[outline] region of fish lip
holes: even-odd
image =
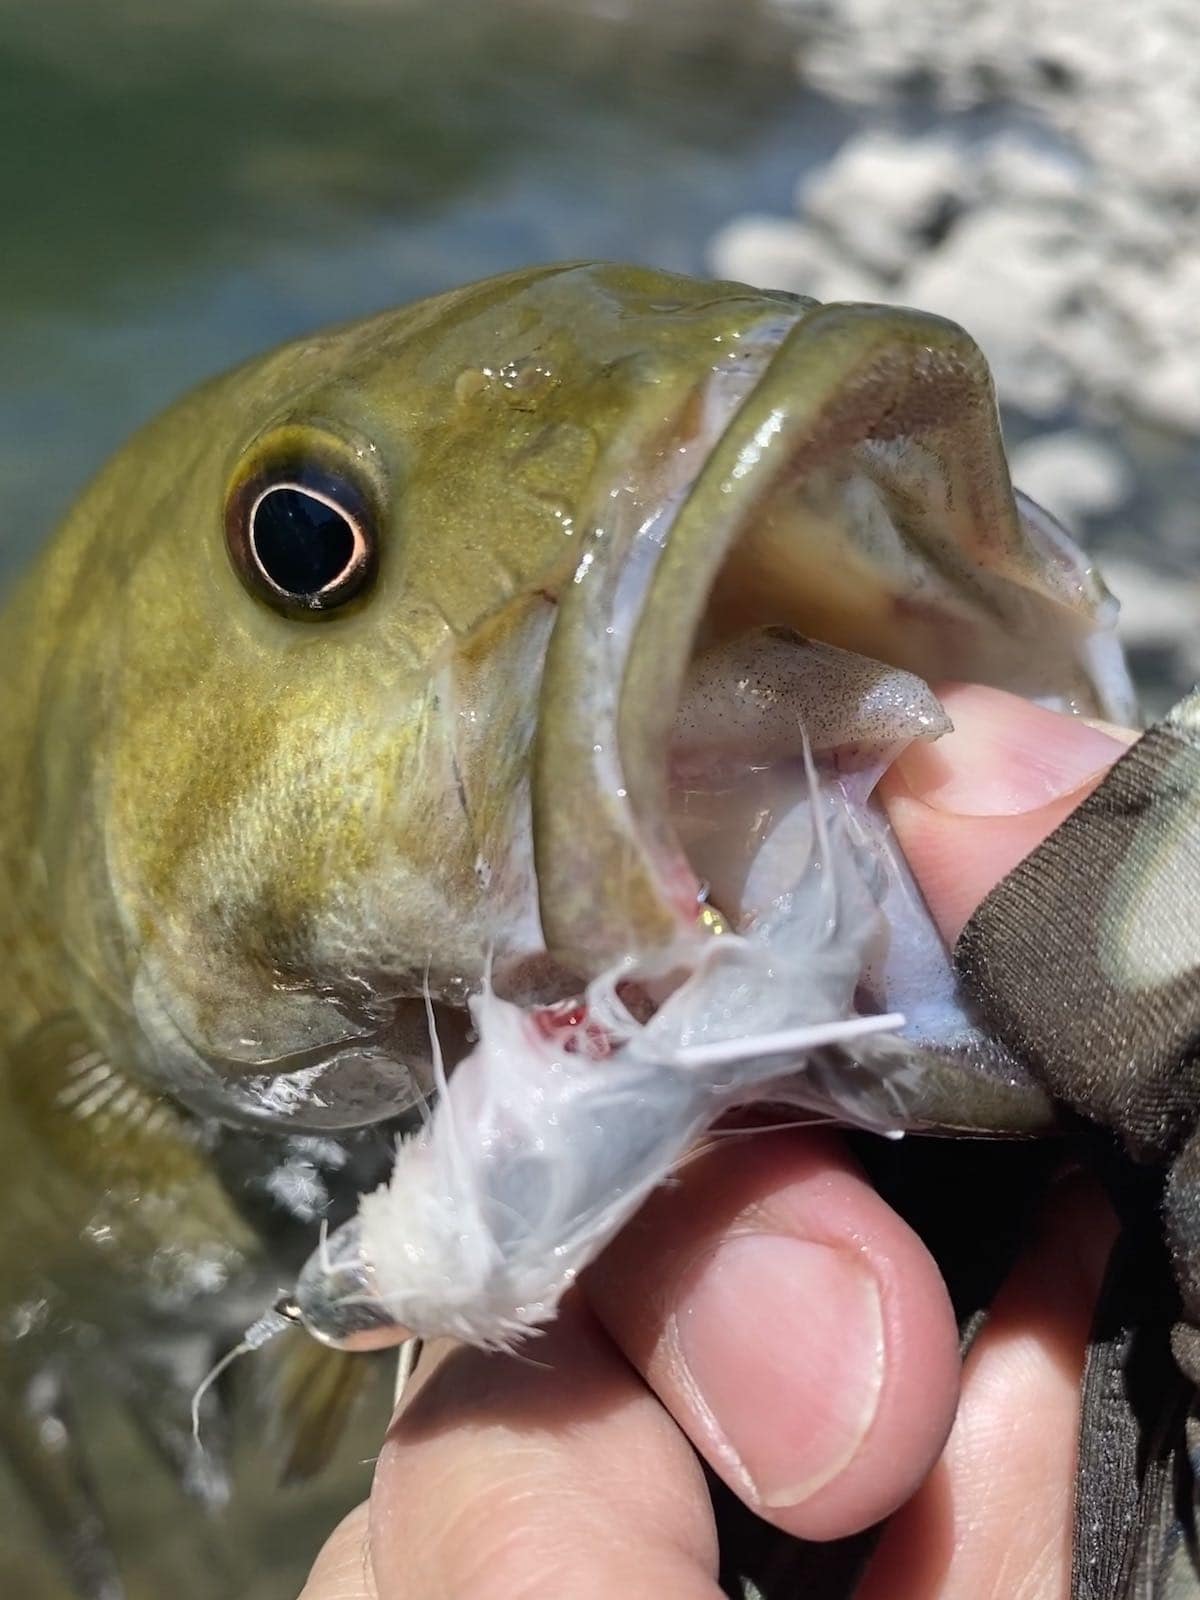
[[[878,307],[806,305],[775,327],[759,371],[706,448],[683,496],[641,567],[628,556],[637,541],[613,538],[593,544],[565,593],[546,657],[533,785],[535,856],[542,920],[548,950],[587,980],[656,951],[696,951],[711,936],[701,925],[701,886],[669,819],[667,757],[685,671],[727,557],[757,526],[766,497],[819,465],[908,437],[891,412],[899,392],[936,441],[949,413],[935,389],[925,403],[891,384],[888,368],[871,366],[892,336],[891,312]],[[963,566],[1009,588],[1009,598],[1080,618],[1079,636],[1045,651],[1045,676],[1069,659],[1083,683],[1092,669],[1085,643],[1111,623],[1102,589],[1083,565],[1051,560],[1045,539],[1011,491],[998,430],[980,423],[972,437],[979,455],[966,458],[985,486],[971,510],[975,528],[996,526],[995,546],[1011,564],[988,566],[973,545],[959,545],[963,529],[937,497],[954,485],[950,466],[932,486],[915,475],[922,515],[958,560],[942,584],[953,595]],[[945,351],[951,378],[982,402],[990,392],[981,356],[958,329],[938,318],[904,312],[902,338],[926,340],[911,370],[914,386],[943,382],[939,356]],[[880,389],[877,423],[856,387],[859,379]],[[1013,546],[1036,574],[1035,583],[1011,571]],[[920,625],[947,629],[957,614],[946,608]],[[991,602],[985,588],[963,594],[985,614]],[[805,363],[815,357],[821,385],[814,400]],[[799,386],[798,419],[789,415],[788,382]],[[844,354],[846,332],[859,339],[855,366]],[[864,653],[915,671],[882,648]],[[879,485],[869,480],[882,498],[890,492],[886,464]],[[813,630],[812,638],[844,646],[848,641]],[[907,591],[898,586],[893,597],[899,617]],[[960,648],[975,650],[975,635],[960,635]],[[588,838],[581,853],[580,818],[587,818]],[[897,502],[880,499],[891,516]]]
[[[144,966],[133,984],[133,1007],[138,1026],[140,1063],[146,1077],[193,1113],[232,1124],[283,1132],[339,1133],[405,1118],[425,1104],[433,1074],[418,1073],[410,1050],[397,1048],[398,1029],[384,1023],[355,1031],[348,1022],[346,1033],[316,1045],[272,1055],[236,1056],[198,1040],[151,972]]]
[[[630,639],[644,612],[656,568],[670,545],[674,526],[743,408],[750,402],[777,353],[809,307],[804,301],[794,306],[773,305],[743,339],[741,372],[729,379],[730,368],[712,366],[699,384],[702,405],[709,408],[702,447],[695,447],[685,481],[655,498],[653,515],[634,530],[613,523],[605,503],[621,492],[609,479],[592,520],[597,532],[562,595],[544,662],[531,781],[535,873],[543,936],[551,959],[584,979],[631,955],[643,942],[634,927],[642,918],[657,923],[658,943],[687,942],[689,921],[694,921],[699,884],[689,870],[653,871],[650,880],[630,860],[617,861],[577,893],[578,842],[574,818],[598,804],[608,814],[604,834],[632,840],[617,723],[622,676]],[[629,916],[620,908],[621,892],[632,894],[640,904]],[[652,468],[643,449],[635,470],[645,476]]]

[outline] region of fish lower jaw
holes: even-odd
[[[399,1148],[391,1181],[361,1201],[359,1216],[307,1265],[298,1297],[311,1332],[346,1349],[444,1334],[485,1347],[509,1347],[549,1317],[578,1274],[724,1111],[768,1099],[814,1121],[835,1119],[891,1133],[901,1125],[912,1079],[908,1053],[896,1034],[904,1018],[886,1009],[889,930],[886,909],[894,879],[884,825],[869,796],[888,760],[914,736],[931,736],[947,724],[921,681],[790,636],[760,641],[777,686],[770,705],[761,692],[746,711],[747,660],[703,660],[682,709],[671,759],[670,811],[696,883],[707,878],[714,894],[675,945],[629,954],[556,1005],[517,1004],[486,987],[471,1003],[476,1042],[440,1087],[432,1117]],[[816,694],[822,703],[805,717],[803,700]],[[865,995],[875,1016],[860,1015]]]

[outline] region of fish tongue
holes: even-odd
[[[676,721],[671,756],[671,821],[696,873],[733,926],[741,929],[770,914],[782,895],[791,895],[797,880],[814,861],[819,807],[837,799],[861,809],[888,763],[914,738],[935,738],[951,726],[935,696],[921,678],[857,654],[804,638],[787,627],[766,627],[728,640],[701,653],[692,663]]]
[[[950,729],[949,719],[923,678],[856,653],[809,639],[787,626],[769,626],[738,635],[698,654],[690,665],[675,725],[672,751],[677,763],[733,761],[761,763],[799,755],[805,738],[813,755],[831,754],[843,746],[868,754],[879,753],[915,737],[934,738]]]

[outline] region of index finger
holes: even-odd
[[[618,1595],[629,1600],[718,1600],[715,1535],[703,1474],[686,1440],[605,1337],[585,1307],[568,1301],[558,1322],[516,1354],[445,1345],[424,1359],[381,1451],[366,1520],[361,1513],[341,1528],[318,1562],[301,1600],[515,1600],[608,1600]]]

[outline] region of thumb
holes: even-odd
[[[1043,709],[1006,692],[981,686],[954,684],[939,689],[939,696],[955,727],[935,743],[913,743],[888,773],[879,791],[895,833],[944,938],[952,945],[969,917],[988,891],[1040,842],[1095,788],[1136,732],[1092,725],[1075,717]]]

